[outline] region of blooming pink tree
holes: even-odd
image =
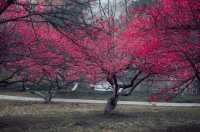
[[[128,45],[133,48],[133,56],[137,57],[139,61],[137,62],[141,63],[140,67],[146,71],[157,75],[158,76],[168,76],[170,81],[172,78],[174,86],[165,91],[173,91],[178,94],[177,90],[183,92],[185,88],[188,88],[195,79],[199,80],[199,50],[199,26],[200,22],[199,15],[199,1],[185,0],[179,0],[175,1],[171,0],[165,0],[161,1],[154,1],[150,6],[134,8],[131,12],[138,15],[134,15],[132,19],[129,23],[127,28],[124,33],[125,36],[130,36],[129,39],[126,39]],[[175,84],[174,80],[177,80]],[[137,51],[135,50],[140,49]]]
[[[3,51],[7,46],[6,53],[1,55],[0,66],[10,70],[18,68],[24,70],[18,74],[18,78],[23,78],[25,73],[28,73],[28,80],[37,80],[44,76],[54,80],[59,76],[67,80],[76,80],[82,75],[90,81],[94,81],[107,80],[112,86],[112,94],[108,101],[105,109],[105,113],[110,113],[116,107],[118,99],[120,95],[129,95],[133,92],[135,88],[145,80],[153,76],[163,77],[173,80],[173,86],[167,89],[161,89],[161,93],[172,92],[177,93],[178,89],[184,87],[188,87],[196,77],[200,81],[199,58],[200,49],[199,36],[199,1],[185,0],[167,0],[155,1],[148,6],[138,7],[128,10],[129,16],[126,20],[125,24],[122,28],[112,15],[102,19],[96,18],[91,21],[90,25],[84,20],[82,15],[71,19],[70,13],[64,14],[68,11],[71,11],[71,7],[78,2],[71,1],[70,7],[64,7],[63,1],[53,1],[49,3],[44,0],[33,3],[28,0],[8,1],[1,1],[0,14],[0,33],[1,50]],[[127,72],[132,73],[131,78],[127,84],[119,84],[121,74],[125,76]],[[119,92],[119,88],[127,89],[127,92]],[[169,100],[169,96],[164,96],[165,100]],[[159,97],[150,97],[152,101]],[[12,56],[6,56],[7,52]]]
[[[62,47],[64,42],[66,45],[70,42],[62,36],[60,31],[72,33],[74,29],[80,29],[85,30],[84,25],[87,23],[82,23],[81,16],[82,11],[76,11],[75,7],[80,8],[87,8],[87,4],[83,2],[73,1],[68,2],[64,0],[53,0],[48,2],[44,0],[39,1],[25,0],[1,0],[0,13],[1,45],[1,66],[7,69],[16,69],[16,67],[22,67],[19,69],[25,69],[29,71],[31,80],[41,77],[44,72],[46,72],[45,74],[51,75],[57,71],[58,64],[60,67],[59,69],[64,69],[64,60],[66,59],[67,53],[63,51],[59,54],[59,49],[52,49],[58,46]],[[71,16],[70,14],[76,13],[76,16]],[[62,43],[59,46],[58,43]]]

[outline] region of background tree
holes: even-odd
[[[170,0],[166,1],[155,1],[149,6],[145,6],[134,8],[131,12],[139,15],[132,16],[134,20],[130,23],[129,27],[125,35],[132,36],[127,41],[131,47],[133,43],[139,43],[140,47],[145,54],[145,56],[139,56],[143,61],[140,62],[146,62],[148,67],[152,72],[160,76],[161,75],[168,76],[169,80],[174,77],[177,82],[171,88],[175,91],[184,91],[185,88],[190,86],[194,78],[198,78],[199,74],[199,62],[197,58],[199,58],[199,6],[199,1],[183,0],[185,1],[173,1]],[[135,30],[130,30],[134,27]]]
[[[51,39],[59,41],[59,37],[62,38],[62,36],[57,35],[56,32],[67,32],[71,34],[76,29],[83,30],[87,28],[83,28],[89,26],[85,21],[83,17],[83,10],[87,8],[88,4],[88,1],[77,1],[53,0],[48,1],[20,0],[14,0],[10,1],[2,0],[1,3],[0,17],[1,37],[1,67],[10,70],[18,69],[19,66],[21,70],[22,69],[27,69],[27,67],[32,67],[40,65],[47,67],[48,63],[53,58],[49,57],[41,57],[42,55],[53,54],[61,54],[50,46]],[[43,35],[51,31],[55,32],[53,37],[49,39],[47,35]],[[33,76],[30,69],[28,70],[30,74],[29,77]],[[26,66],[21,62],[27,62]],[[1,82],[5,84],[5,78]],[[35,64],[34,66],[30,64]],[[38,55],[41,54],[41,56]]]

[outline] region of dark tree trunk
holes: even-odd
[[[116,108],[118,100],[118,97],[113,97],[109,98],[105,107],[104,114],[108,114],[112,113],[112,111]]]
[[[50,85],[48,92],[48,93],[44,99],[45,99],[45,103],[51,103],[51,101],[53,97],[53,92],[52,91],[53,89]]]
[[[45,103],[49,104],[50,103],[51,103],[52,98],[52,94],[48,95],[45,99]]]
[[[109,98],[105,107],[104,114],[108,114],[112,113],[112,111],[116,108],[118,100],[119,95],[118,94],[118,89],[119,89],[116,75],[111,75],[113,76],[109,76],[111,77],[106,80],[112,85],[112,88],[113,90],[111,98]]]

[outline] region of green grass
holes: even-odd
[[[200,108],[196,108],[156,107],[150,107],[119,105],[114,113],[106,116],[102,114],[103,109],[105,105],[83,104],[61,104],[63,103],[55,104],[30,103],[20,102],[0,101],[0,132],[200,132]]]

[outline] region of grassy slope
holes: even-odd
[[[104,105],[80,104],[49,104],[33,103],[11,102],[5,102],[0,101],[0,132],[191,132],[200,132],[200,108],[191,108],[159,107],[143,107],[122,105],[118,107],[114,114],[105,117],[102,113]]]

